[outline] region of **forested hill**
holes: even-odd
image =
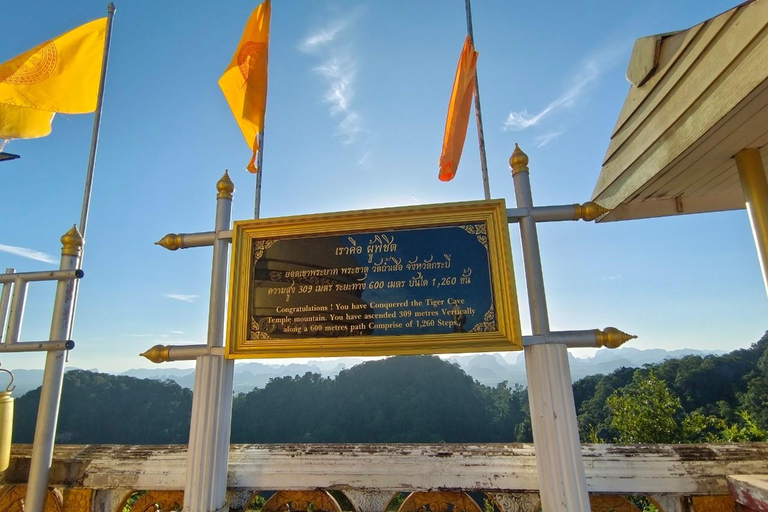
[[[478,383],[457,366],[431,356],[410,356],[367,362],[341,372],[334,380],[316,374],[272,379],[266,387],[236,396],[233,408],[232,443],[343,442],[528,442],[532,440],[526,390],[518,385],[510,389],[505,383],[491,388]],[[762,431],[768,429],[768,334],[750,348],[719,356],[688,356],[637,369],[623,368],[606,375],[594,375],[575,382],[574,391],[583,441],[666,442],[761,439]],[[183,443],[187,442],[192,393],[174,383],[79,371],[65,373],[57,443],[119,443],[140,444]],[[40,390],[36,389],[17,399],[13,442],[31,443]]]

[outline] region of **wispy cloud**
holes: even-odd
[[[312,32],[301,41],[298,47],[300,51],[318,58],[322,62],[312,69],[323,78],[327,88],[322,100],[330,106],[330,115],[337,120],[337,133],[341,138],[343,145],[353,144],[364,131],[364,121],[362,115],[353,106],[358,65],[348,37],[344,34],[356,15],[343,18],[333,20],[321,28]]]
[[[615,281],[621,279],[622,276],[620,275],[611,275],[613,276],[609,276],[601,278],[602,281]]]
[[[179,335],[181,335],[185,333],[182,331],[173,330],[169,332],[172,334]]]
[[[366,151],[358,160],[357,164],[364,167],[369,168],[370,168],[370,162],[369,160],[371,153],[370,151]]]
[[[199,295],[176,294],[163,294],[165,297],[176,300],[186,302],[190,302],[188,303],[195,302],[199,297]]]
[[[614,45],[612,50],[593,55],[584,60],[578,67],[577,75],[573,77],[569,86],[564,92],[536,114],[529,114],[526,109],[510,112],[502,127],[506,131],[519,131],[537,125],[544,119],[557,112],[574,106],[578,101],[603,74],[617,62],[624,49],[624,44]]]
[[[48,263],[56,263],[58,260],[53,256],[33,249],[8,245],[0,244],[0,252],[4,252],[25,258]]]
[[[562,134],[562,132],[551,132],[535,137],[534,142],[538,148],[542,148]]]
[[[349,22],[349,18],[345,18],[335,20],[326,26],[319,29],[305,37],[299,45],[300,50],[306,53],[312,53],[317,49],[334,41],[338,33],[346,27]]]

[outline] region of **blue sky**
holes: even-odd
[[[168,232],[209,231],[213,226],[216,182],[227,168],[236,186],[233,219],[252,218],[254,178],[244,170],[250,154],[216,82],[232,56],[254,1],[217,2],[143,1],[117,3],[84,265],[74,336],[77,346],[70,356],[70,365],[113,371],[152,365],[136,355],[155,344],[205,343],[211,249],[169,252],[152,244]],[[273,0],[269,87],[264,153],[262,217],[481,199],[483,195],[473,115],[457,177],[447,184],[436,180],[446,111],[457,60],[466,32],[463,1],[376,2]],[[507,1],[475,0],[473,15],[491,192],[514,207],[514,192],[507,162],[516,141],[529,154],[534,200],[538,205],[582,203],[590,197],[612,129],[629,86],[623,76],[635,38],[689,27],[732,7],[735,2],[686,0],[633,3],[608,1],[515,3]],[[591,329],[610,325],[641,336],[629,346],[644,348],[730,350],[751,345],[768,329],[768,306],[746,213],[742,211],[604,224],[566,223],[540,225],[539,230],[552,329]],[[32,272],[57,266],[61,235],[79,220],[93,115],[56,115],[50,137],[10,143],[6,151],[23,155],[20,160],[0,164],[0,267]],[[0,62],[106,12],[106,5],[95,1],[61,2],[16,2],[4,9],[4,29],[0,35]],[[22,339],[29,341],[48,338],[53,285],[31,285]],[[510,225],[524,334],[530,332],[517,226]],[[44,355],[5,355],[0,363],[11,368],[42,368]]]

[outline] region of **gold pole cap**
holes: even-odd
[[[593,221],[599,217],[608,213],[612,211],[594,202],[590,201],[576,206],[578,206],[578,217],[576,218],[586,221]]]
[[[527,155],[520,149],[517,143],[515,143],[515,147],[513,152],[509,160],[509,165],[512,170],[513,174],[520,172],[528,172],[528,165],[529,159]]]
[[[183,247],[182,242],[182,236],[179,234],[169,233],[160,240],[154,243],[154,245],[158,245],[167,249],[173,251],[177,250]]]
[[[80,256],[82,248],[84,244],[84,240],[82,236],[75,225],[62,236],[60,240],[62,244],[62,255],[71,256]]]
[[[596,342],[598,347],[604,347],[613,349],[621,346],[627,341],[638,338],[637,336],[628,334],[614,327],[607,327],[602,330],[597,329],[595,330]]]
[[[216,187],[218,192],[217,197],[218,198],[232,199],[235,188],[233,183],[230,178],[227,169],[224,174],[217,183]]]
[[[143,353],[139,354],[154,363],[161,363],[166,362],[170,360],[170,346],[156,345]]]

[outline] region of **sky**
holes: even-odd
[[[115,372],[154,365],[136,355],[156,344],[205,344],[212,250],[201,248],[170,252],[152,244],[167,233],[213,230],[216,183],[226,168],[236,186],[233,220],[253,218],[255,178],[245,171],[250,152],[217,85],[256,1],[189,2],[137,0],[117,3],[86,244],[70,366]],[[367,2],[339,0],[273,0],[261,215],[267,217],[483,199],[474,114],[456,178],[447,184],[436,179],[445,119],[456,64],[466,33],[464,0]],[[514,207],[514,189],[507,161],[517,141],[528,156],[535,205],[579,204],[590,200],[613,127],[629,87],[624,75],[635,38],[688,28],[736,5],[735,0],[649,0],[641,4],[606,0],[535,2],[476,0],[472,8],[491,195]],[[613,326],[640,337],[625,345],[637,348],[727,350],[748,347],[768,330],[768,305],[746,211],[738,211],[600,224],[571,222],[541,224],[539,234],[552,330],[592,329]],[[94,115],[56,115],[49,137],[11,142],[4,150],[22,157],[0,165],[0,270],[34,271],[58,268],[61,235],[79,220]],[[0,40],[0,63],[78,25],[107,14],[103,2],[39,0],[6,5]],[[54,285],[34,282],[29,291],[21,341],[41,341],[49,335]],[[509,225],[524,335],[530,333],[518,227]],[[7,368],[43,368],[44,354],[3,354],[0,363]]]

